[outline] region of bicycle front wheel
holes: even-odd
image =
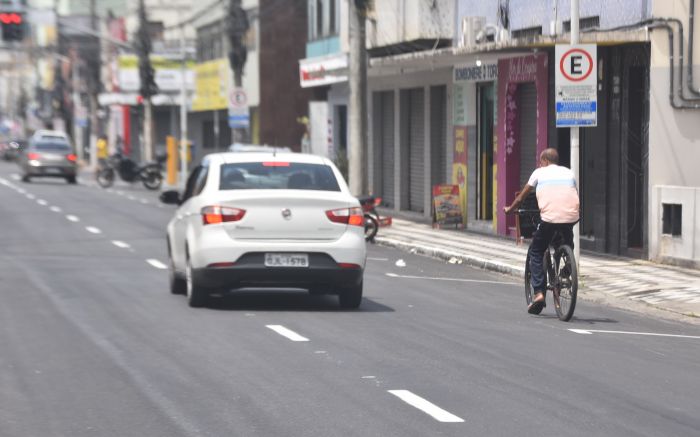
[[[554,260],[556,277],[554,295],[556,312],[560,320],[565,321],[569,321],[573,316],[576,304],[578,284],[578,275],[576,262],[574,256],[573,251],[568,245],[563,245],[556,249]]]

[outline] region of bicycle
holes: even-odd
[[[545,252],[543,262],[547,285],[547,291],[551,291],[555,308],[558,318],[562,321],[569,321],[573,316],[576,304],[578,285],[578,272],[573,250],[570,246],[564,243],[564,237],[558,229],[554,234],[550,244]],[[529,250],[525,264],[525,272],[524,277],[526,302],[529,307],[533,300],[533,292],[531,283],[530,260]],[[531,214],[534,225],[535,216],[539,216],[539,210],[527,210],[519,209],[518,213],[522,215]]]

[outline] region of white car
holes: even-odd
[[[166,191],[161,196],[162,202],[180,205],[166,229],[170,259],[170,281],[172,294],[187,294],[189,306],[205,306],[210,295],[240,288],[303,288],[317,294],[338,294],[341,307],[356,308],[361,304],[366,256],[363,213],[357,199],[351,195],[341,174],[331,161],[318,156],[292,153],[217,153],[206,156],[200,165],[192,171],[183,194],[176,191]]]
[[[48,141],[55,140],[64,141],[70,144],[70,140],[66,132],[62,131],[52,130],[47,130],[41,129],[43,130],[38,130],[32,135],[32,139],[39,141]]]

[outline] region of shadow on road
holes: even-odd
[[[340,308],[337,297],[330,295],[317,296],[311,295],[304,291],[288,291],[272,290],[259,291],[237,291],[221,296],[214,296],[207,307],[214,310],[231,311],[251,310],[274,311],[307,312],[359,312],[363,313],[384,312],[394,312],[394,309],[367,298],[364,298],[360,307],[354,310]]]

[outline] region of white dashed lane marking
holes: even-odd
[[[130,245],[127,243],[117,240],[113,240],[112,243],[114,245],[117,247],[122,248],[130,248]]]
[[[62,212],[61,208],[56,206],[52,206],[51,208],[50,206],[50,210],[54,212],[58,213]]]
[[[91,226],[87,226],[85,229],[89,232],[95,234],[100,234],[102,231],[98,228]]]
[[[677,338],[696,339],[700,339],[700,336],[681,335],[673,334],[654,333],[640,332],[619,331],[601,330],[574,329],[573,329],[568,330],[578,334],[591,335],[595,333],[628,335],[651,336],[666,337]]]
[[[66,215],[66,219],[72,222],[79,222],[80,220],[77,216],[73,215]]]
[[[388,392],[402,400],[408,404],[418,409],[431,416],[440,422],[460,423],[465,421],[463,419],[448,412],[423,398],[422,398],[407,390],[389,390]]]
[[[47,206],[48,204],[48,202],[46,200],[40,199],[36,201],[38,202],[37,203],[42,206]]]
[[[516,284],[518,283],[500,281],[480,280],[471,279],[455,278],[433,277],[417,276],[405,275],[401,275],[393,273],[386,273],[385,275],[389,277],[395,278],[412,279],[421,279],[433,281],[450,281],[454,282],[477,283],[483,283],[505,285],[511,285],[520,286],[523,284]]]
[[[158,269],[167,269],[167,266],[161,262],[155,259],[147,259],[146,262],[150,264],[152,266]]]
[[[289,340],[297,342],[306,342],[310,340],[302,336],[293,331],[290,330],[281,325],[266,325],[266,327],[289,339]]]

